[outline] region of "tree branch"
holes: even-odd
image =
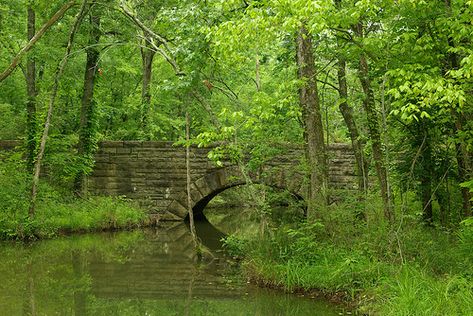
[[[33,177],[29,213],[28,212],[30,219],[34,217],[35,213],[37,192],[41,168],[41,164],[44,154],[49,131],[50,123],[53,110],[59,86],[59,82],[64,70],[70,55],[75,35],[87,11],[86,5],[88,0],[84,0],[81,6],[80,12],[76,16],[74,23],[71,28],[65,53],[63,58],[57,67],[55,73],[54,82],[51,93],[49,103],[48,110],[41,139],[38,153],[36,158]]]
[[[68,10],[74,5],[76,1],[74,0],[68,2],[61,7],[41,28],[35,35],[28,43],[27,45],[23,47],[13,59],[11,63],[0,75],[0,83],[5,79],[15,70],[19,63],[21,59],[35,44],[46,32],[49,28],[59,20],[65,13]]]
[[[197,91],[191,91],[190,94],[199,102],[209,115],[210,119],[211,120],[213,125],[217,128],[221,128],[221,125],[217,117],[214,112],[213,112],[211,107],[210,104],[208,104],[203,96]]]
[[[168,42],[164,37],[156,33],[149,28],[142,22],[129,10],[125,6],[123,2],[121,2],[120,7],[122,10],[121,12],[137,26],[146,34],[155,39],[160,43],[157,44],[151,40],[148,41],[152,46],[154,50],[164,57],[168,63],[172,66],[177,76],[183,76],[184,74],[180,69],[180,68],[175,60],[171,55],[171,50],[169,49]],[[164,46],[164,50],[158,46],[162,44]]]
[[[337,87],[331,83],[323,80],[321,79],[317,79],[317,82],[319,82],[327,85],[331,87],[337,91],[340,91],[338,87]]]

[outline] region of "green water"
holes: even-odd
[[[126,232],[77,235],[25,244],[21,243],[0,243],[0,315],[220,315],[339,315],[340,309],[322,301],[255,287],[245,282],[234,266],[218,251],[220,234],[210,224],[202,223],[196,227],[202,239],[212,251],[215,257],[207,255],[203,261],[197,264],[190,233],[185,224],[172,224],[153,229]]]

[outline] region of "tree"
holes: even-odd
[[[311,36],[303,25],[299,31],[296,42],[298,71],[298,78],[304,81],[299,91],[300,104],[302,108],[306,142],[306,146],[309,168],[309,175],[310,179],[309,186],[309,194],[308,217],[317,218],[316,212],[321,212],[327,203],[328,179],[327,159],[323,133],[323,128],[320,107],[320,102],[318,94],[315,68]]]
[[[366,194],[368,187],[368,164],[364,152],[364,143],[361,138],[361,136],[353,115],[353,110],[348,103],[348,92],[346,74],[346,61],[341,55],[338,59],[337,77],[338,81],[338,89],[340,98],[339,105],[340,113],[341,111],[345,124],[348,129],[352,146],[354,155],[356,160],[356,164],[358,180],[358,189],[362,195]]]
[[[143,73],[141,98],[142,105],[141,118],[141,124],[143,129],[146,129],[147,125],[148,125],[149,113],[151,105],[151,94],[150,87],[151,83],[152,73],[153,60],[156,53],[151,44],[152,39],[144,34],[144,38],[142,46],[140,49],[141,53]]]
[[[83,159],[85,168],[90,168],[95,146],[95,132],[96,134],[95,119],[96,111],[93,98],[100,53],[98,46],[101,34],[100,25],[101,16],[96,7],[96,1],[93,1],[89,6],[88,10],[89,14],[89,36],[88,45],[86,48],[86,60],[84,76],[84,83],[81,106],[79,130],[78,155]],[[78,173],[75,180],[75,190],[76,194],[80,195],[84,187],[84,177],[86,173],[84,169],[79,169]]]
[[[419,194],[423,202],[424,218],[428,223],[433,221],[432,199],[437,196],[440,206],[440,218],[443,223],[446,203],[444,196],[456,195],[460,190],[462,202],[462,217],[471,215],[471,194],[466,186],[459,189],[459,183],[465,183],[472,178],[471,160],[472,154],[471,115],[471,53],[472,49],[470,36],[471,25],[468,21],[472,13],[471,8],[465,1],[458,1],[453,5],[448,1],[433,1],[428,3],[420,3],[404,2],[396,8],[396,13],[406,18],[392,23],[390,38],[392,42],[391,54],[396,55],[387,72],[390,82],[389,94],[393,100],[393,115],[403,122],[403,129],[422,137],[423,141],[413,138],[411,151],[417,151],[420,159],[413,160],[420,167],[413,168],[415,179],[419,181]],[[455,185],[452,192],[446,179],[452,176],[450,170],[456,170]],[[454,212],[448,214],[452,220],[459,217]]]
[[[26,130],[27,165],[31,172],[34,166],[34,162],[36,150],[36,133],[37,129],[36,108],[36,98],[38,94],[36,84],[36,65],[35,58],[28,54],[26,66],[26,77],[27,93],[28,99],[26,105],[27,115]],[[29,4],[27,8],[27,35],[28,41],[31,41],[35,34],[35,25],[36,21],[34,8]]]
[[[343,50],[343,40],[339,34],[335,33],[338,53],[337,60],[337,75],[339,99],[339,109],[342,115],[348,130],[356,162],[358,181],[358,188],[362,196],[367,193],[369,183],[368,174],[369,170],[368,167],[368,163],[364,153],[364,143],[361,138],[360,132],[353,115],[353,109],[349,106],[349,102],[347,78],[346,67],[347,69],[345,53]],[[337,11],[341,11],[341,0],[335,0],[335,6]],[[334,28],[338,28],[340,31],[340,22],[336,19],[332,19],[336,22]]]
[[[394,220],[394,213],[391,196],[383,147],[378,115],[377,114],[374,95],[369,75],[369,66],[365,52],[361,51],[359,57],[358,75],[364,94],[363,107],[366,114],[369,134],[371,141],[373,154],[373,158],[380,188],[380,193],[383,203],[384,215],[387,220],[391,222]],[[364,28],[361,22],[355,26],[355,33],[361,38],[363,38]]]
[[[70,30],[67,45],[64,56],[59,63],[56,69],[54,77],[54,81],[51,92],[47,113],[41,138],[38,153],[35,161],[34,172],[32,181],[32,185],[30,205],[28,214],[30,218],[33,218],[35,214],[37,194],[42,161],[44,154],[49,131],[52,114],[59,86],[59,82],[64,71],[67,61],[72,49],[74,38],[79,27],[86,12],[86,8],[87,0],[84,0],[79,13],[78,13]]]

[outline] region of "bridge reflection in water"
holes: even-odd
[[[192,288],[192,297],[232,298],[241,295],[241,289],[232,285],[227,279],[223,278],[227,263],[223,257],[216,257],[216,252],[221,246],[221,239],[224,235],[207,222],[196,222],[199,237],[204,246],[213,248],[209,254],[213,251],[215,257],[209,256],[201,263],[197,265],[197,258],[192,237],[186,225],[182,223],[166,223],[155,230],[146,230],[146,241],[140,249],[134,249],[127,255],[130,260],[123,262],[116,262],[92,261],[89,269],[93,279],[93,292],[99,297],[125,297],[147,299],[158,298],[187,298],[190,284]]]
[[[169,223],[157,229],[127,232],[90,234],[36,242],[29,245],[5,243],[0,245],[0,271],[2,278],[0,285],[0,310],[3,315],[220,315],[338,315],[338,310],[327,303],[249,286],[222,256],[196,263],[191,234],[184,223]],[[218,247],[219,234],[202,241],[213,247]],[[201,231],[215,229],[205,223],[196,228]],[[207,231],[202,236],[210,236],[214,233]]]

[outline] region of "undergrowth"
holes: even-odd
[[[145,213],[135,204],[121,197],[88,197],[82,198],[74,197],[71,191],[67,188],[53,185],[46,180],[40,182],[37,206],[34,218],[28,216],[29,201],[30,197],[31,178],[25,170],[23,161],[14,155],[0,160],[0,204],[1,208],[0,217],[0,239],[25,239],[48,238],[64,233],[133,227],[139,226],[145,219]]]
[[[366,208],[367,220],[361,222],[347,211],[347,205],[334,205],[315,222],[287,224],[267,231],[264,236],[256,239],[246,239],[240,236],[231,236],[225,240],[227,250],[244,258],[243,266],[247,276],[255,282],[266,286],[283,288],[289,291],[310,290],[318,290],[330,295],[343,296],[347,302],[355,303],[358,312],[362,314],[401,315],[473,315],[473,222],[471,218],[464,221],[456,228],[445,229],[423,225],[419,219],[408,214],[399,215],[397,225],[389,226],[375,213],[376,203],[372,203],[372,210]]]

